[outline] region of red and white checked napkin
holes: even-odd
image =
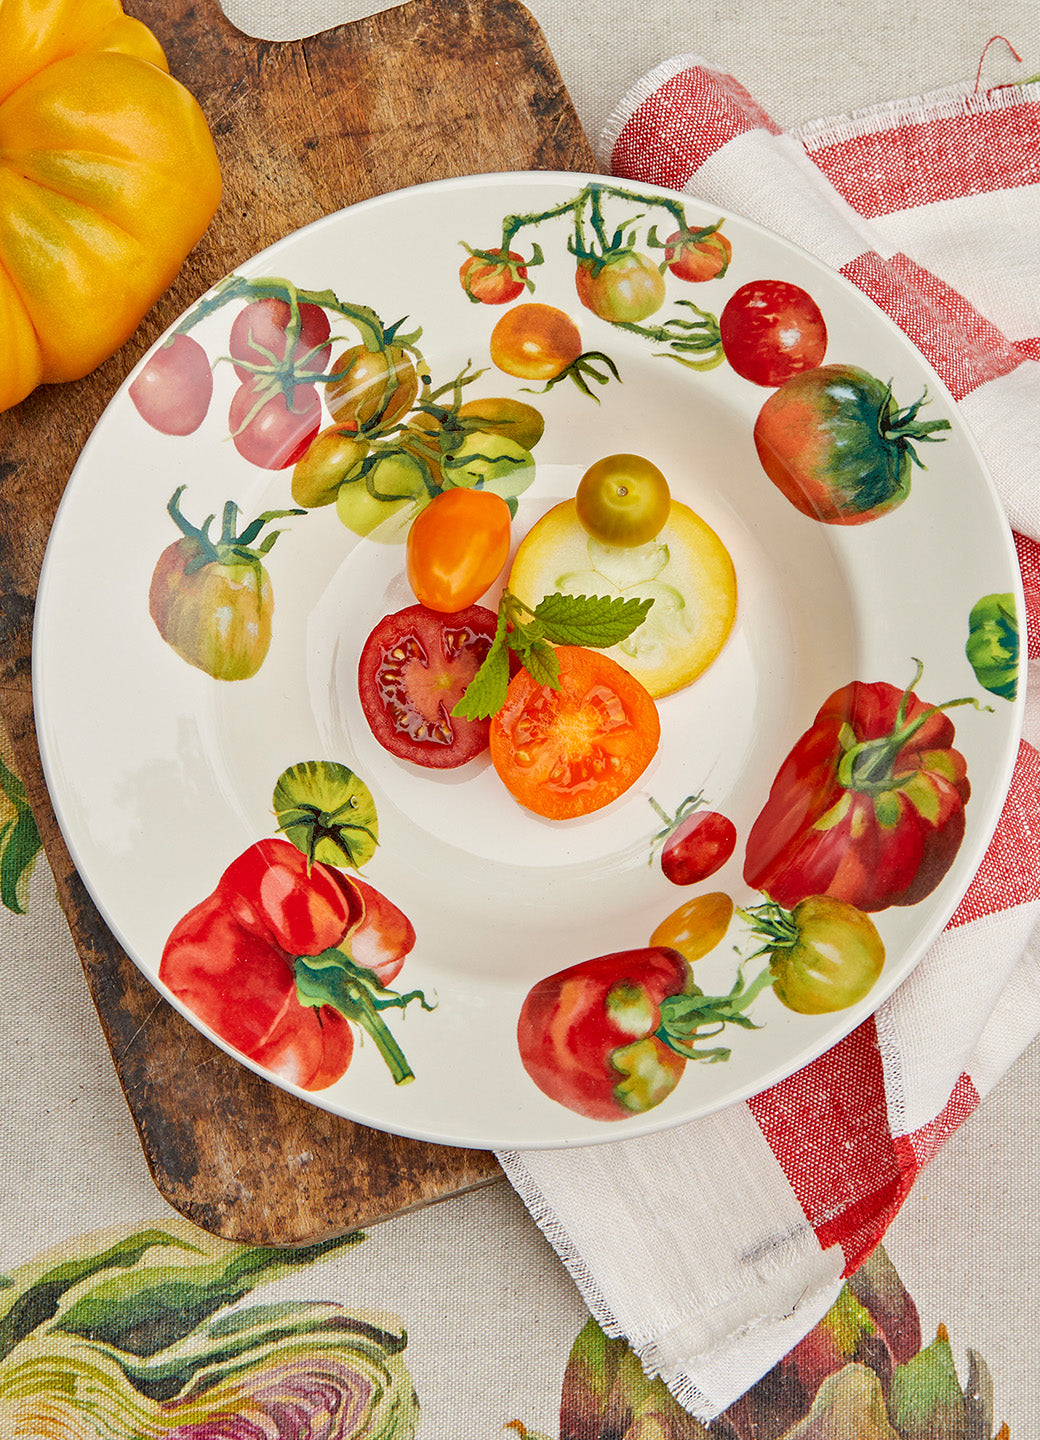
[[[842,1283],[879,1242],[924,1165],[1040,1031],[1040,709],[1040,151],[1040,83],[989,90],[953,89],[783,133],[735,79],[685,55],[658,67],[624,98],[604,135],[604,168],[619,176],[675,188],[752,219],[808,249],[854,282],[911,337],[951,390],[991,469],[1016,535],[1027,598],[1031,686],[1026,732],[1002,821],[982,867],[948,927],[909,979],[878,1013],[816,1062],[749,1101],[671,1131],[584,1148],[501,1155],[506,1173],[564,1262],[603,1329],[628,1339],[650,1374],[660,1374],[684,1407],[704,1420],[716,1416],[773,1366],[827,1311]]]

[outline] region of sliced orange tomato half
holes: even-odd
[[[654,700],[637,680],[602,652],[563,645],[556,650],[560,668],[560,689],[539,684],[523,669],[510,680],[505,706],[490,721],[490,754],[497,773],[518,802],[538,815],[555,820],[574,818],[600,810],[628,790],[643,773],[656,753],[660,737],[660,720]]]

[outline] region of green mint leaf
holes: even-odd
[[[594,596],[573,596],[556,592],[544,597],[535,608],[535,615],[546,637],[554,643],[595,648],[608,648],[626,639],[643,621],[652,603],[652,599]]]
[[[489,718],[498,712],[505,703],[510,675],[509,652],[504,623],[500,618],[498,631],[485,659],[450,714],[456,718],[474,720]]]
[[[522,658],[524,667],[536,683],[554,689],[560,689],[560,671],[558,655],[552,645],[545,641],[539,639],[529,646]]]

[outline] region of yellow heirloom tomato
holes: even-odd
[[[41,383],[80,379],[118,349],[175,277],[185,257],[207,228],[222,194],[219,164],[206,120],[193,96],[170,75],[160,43],[143,24],[124,14],[118,0],[0,0],[0,411],[17,403]]]

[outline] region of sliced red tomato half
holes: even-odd
[[[362,649],[358,672],[359,694],[364,714],[377,741],[393,756],[429,768],[453,768],[465,764],[488,746],[489,721],[454,718],[451,713],[486,656],[498,625],[495,613],[476,604],[454,614],[441,614],[418,604],[386,616],[375,626]]]
[[[492,719],[490,735],[491,757],[498,775],[521,805],[549,819],[574,818],[603,808],[630,788],[647,767],[659,747],[660,721],[655,702],[642,684],[606,655],[583,647],[556,647],[560,666],[560,689],[539,684],[523,669],[510,682],[505,705]]]

